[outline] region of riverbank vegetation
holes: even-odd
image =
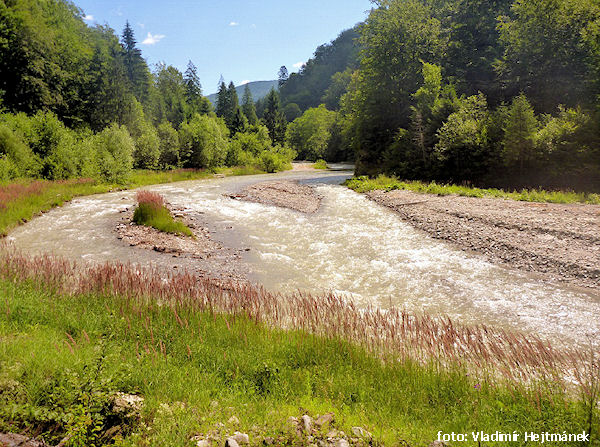
[[[442,196],[451,195],[470,197],[487,197],[502,198],[520,201],[533,202],[562,203],[577,203],[600,204],[600,194],[565,191],[552,191],[529,189],[524,189],[520,191],[505,191],[501,189],[487,188],[480,188],[467,186],[440,184],[435,182],[403,181],[395,177],[381,175],[375,178],[370,178],[366,176],[357,177],[347,180],[344,184],[354,191],[362,193],[374,190],[390,191],[395,190],[405,190]]]
[[[208,280],[180,274],[163,279],[158,272],[116,265],[78,267],[54,257],[28,258],[3,250],[0,271],[2,311],[0,315],[0,363],[5,366],[0,377],[0,430],[36,435],[54,444],[69,436],[70,445],[191,445],[191,437],[216,431],[225,436],[239,430],[250,434],[253,445],[269,435],[280,441],[279,445],[296,445],[285,421],[290,416],[334,412],[338,428],[350,433],[353,426],[362,426],[374,435],[375,445],[397,445],[403,440],[412,445],[425,445],[437,438],[437,432],[581,432],[597,426],[597,393],[598,367],[586,352],[556,350],[535,338],[482,327],[464,327],[442,318],[420,317],[401,312],[361,311],[335,296],[292,295],[284,298],[251,286],[230,284],[225,288]],[[138,396],[139,414],[114,412],[114,393]],[[592,431],[592,444],[598,441],[598,432]]]
[[[134,223],[151,227],[163,232],[193,237],[193,232],[183,223],[174,219],[169,209],[166,207],[164,199],[160,194],[149,191],[142,190],[137,193],[136,197],[138,204],[134,212],[132,219]]]

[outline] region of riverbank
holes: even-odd
[[[149,271],[118,265],[76,267],[73,263],[50,257],[30,258],[3,252],[0,264],[0,364],[10,365],[0,376],[0,431],[35,436],[54,446],[66,437],[85,446],[118,445],[220,446],[237,431],[251,445],[304,445],[321,439],[325,446],[360,445],[429,445],[441,433],[480,431],[574,433],[589,430],[587,416],[598,412],[573,398],[585,389],[565,393],[562,373],[578,370],[581,387],[586,386],[584,355],[555,350],[533,338],[482,327],[466,327],[446,319],[413,316],[400,312],[363,312],[333,296],[290,295],[282,297],[251,286],[232,286],[228,291],[211,281],[178,274],[166,280]],[[325,419],[316,416],[333,413],[331,424]]]
[[[472,190],[472,198],[466,194],[441,195],[401,189],[383,187],[388,184],[379,179],[371,181],[351,180],[349,186],[364,193],[370,199],[397,212],[402,219],[434,238],[449,242],[465,251],[484,255],[489,261],[519,270],[538,273],[551,282],[559,281],[589,288],[600,288],[600,237],[597,232],[600,227],[600,205],[577,203],[552,203],[519,201],[500,197],[478,196],[476,190]],[[379,184],[380,189],[371,189]]]
[[[0,237],[6,236],[9,231],[15,227],[30,220],[34,217],[51,209],[60,206],[76,197],[92,195],[121,190],[132,189],[148,185],[214,178],[215,175],[230,176],[260,174],[262,172],[253,167],[243,167],[220,168],[214,172],[203,170],[182,169],[167,171],[157,171],[139,170],[132,172],[126,184],[108,184],[99,182],[93,179],[83,179],[56,181],[29,179],[0,183]]]

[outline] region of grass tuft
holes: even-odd
[[[319,169],[324,170],[328,169],[327,163],[325,160],[321,159],[320,159],[316,161],[313,166],[314,169]]]
[[[164,199],[160,194],[143,190],[137,193],[137,197],[138,205],[134,212],[133,221],[137,224],[151,227],[163,232],[194,237],[193,232],[182,222],[175,220],[169,210],[165,205]]]
[[[600,204],[600,194],[566,191],[551,191],[531,189],[524,189],[520,191],[507,191],[491,188],[484,189],[480,188],[456,185],[446,185],[433,182],[428,183],[419,181],[402,181],[396,178],[381,175],[373,179],[363,176],[350,179],[345,182],[346,186],[358,192],[362,193],[374,190],[383,190],[387,191],[398,190],[405,190],[429,194],[434,194],[442,196],[451,195],[470,197],[488,197],[509,199],[518,201],[556,203],[568,204],[573,203]]]

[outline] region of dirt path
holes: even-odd
[[[243,190],[238,194],[230,197],[248,201],[288,208],[301,212],[310,214],[315,212],[319,209],[322,199],[311,186],[301,185],[296,182],[290,181],[273,181],[255,184],[248,187]]]
[[[369,198],[396,211],[403,219],[437,239],[447,240],[465,250],[484,254],[490,261],[503,263],[511,267],[544,274],[549,280],[558,280],[593,288],[600,288],[600,205],[530,203],[491,198],[472,198],[456,196],[436,196],[398,190],[389,192],[377,190],[366,193]]]

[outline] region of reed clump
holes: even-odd
[[[193,237],[193,232],[182,222],[175,220],[170,211],[165,205],[164,198],[159,194],[154,192],[142,190],[137,193],[137,197],[138,205],[134,211],[133,222],[137,224],[151,227],[163,232]]]

